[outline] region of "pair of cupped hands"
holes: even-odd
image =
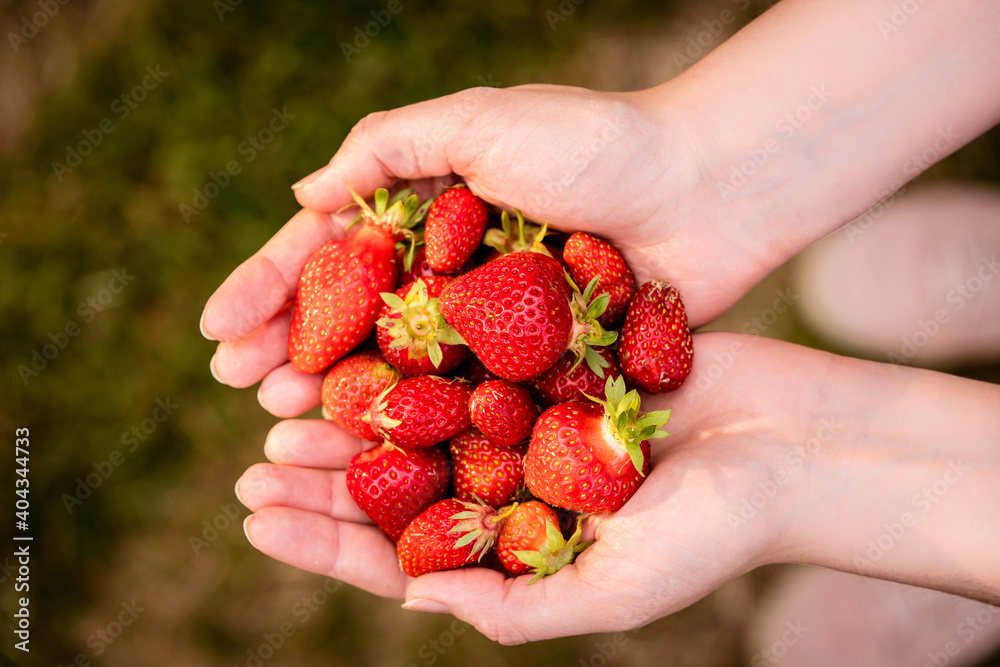
[[[809,520],[810,506],[828,501],[816,491],[824,451],[812,456],[806,444],[815,437],[829,392],[851,360],[781,342],[740,334],[696,333],[693,372],[679,391],[643,398],[644,411],[672,408],[668,438],[652,442],[653,472],[622,511],[587,517],[584,539],[597,539],[572,565],[533,584],[482,567],[435,573],[412,580],[400,570],[394,546],[357,507],[345,487],[345,469],[353,455],[370,446],[325,420],[286,419],[273,426],[263,447],[268,461],[249,468],[237,483],[237,496],[253,513],[244,524],[248,539],[262,552],[294,566],[341,580],[377,595],[405,599],[407,609],[451,613],[505,645],[581,633],[632,629],[692,604],[726,582],[760,565],[800,560],[796,525]],[[608,239],[620,249],[639,280],[668,279],[682,294],[693,330],[723,313],[756,282],[795,253],[803,243],[769,236],[763,221],[776,204],[744,196],[721,204],[715,182],[704,176],[708,163],[721,161],[691,112],[649,100],[641,93],[604,93],[554,86],[529,86],[507,89],[476,89],[367,117],[357,124],[329,164],[293,186],[302,208],[262,249],[237,268],[208,301],[202,319],[202,333],[219,343],[211,368],[218,381],[240,388],[260,382],[259,402],[280,418],[294,418],[319,405],[322,377],[298,372],[286,358],[291,302],[304,261],[322,242],[343,237],[354,212],[340,210],[352,200],[346,183],[368,198],[379,188],[411,187],[427,198],[459,179],[490,203],[568,232],[583,231]]]

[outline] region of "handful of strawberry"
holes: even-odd
[[[564,237],[545,226],[527,226],[519,211],[516,232],[506,212],[494,221],[486,204],[464,186],[455,186],[422,207],[414,194],[377,191],[374,209],[355,194],[362,228],[344,240],[327,242],[310,257],[300,278],[289,339],[289,358],[302,372],[329,372],[323,387],[324,415],[360,437],[380,443],[354,457],[347,470],[347,487],[360,508],[396,543],[402,569],[411,576],[468,565],[496,547],[499,563],[513,575],[534,571],[536,580],[570,563],[588,544],[580,544],[582,513],[615,511],[631,498],[650,471],[650,439],[663,438],[670,410],[642,413],[636,386],[652,394],[677,389],[691,370],[693,344],[680,294],[670,283],[655,281],[639,286],[619,251],[606,241],[581,232]],[[576,531],[567,537],[559,523],[571,525],[576,514]]]

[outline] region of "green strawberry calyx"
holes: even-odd
[[[389,431],[402,424],[402,421],[388,416],[385,412],[388,407],[387,395],[397,386],[398,381],[389,385],[372,401],[370,413],[362,416],[361,420],[372,424],[374,429],[384,438],[387,444],[393,444],[389,437]]]
[[[604,369],[610,365],[594,348],[613,344],[617,338],[617,332],[605,330],[597,320],[607,308],[611,295],[603,293],[595,297],[594,293],[600,280],[600,275],[594,276],[582,294],[567,274],[567,279],[573,288],[573,294],[570,305],[574,320],[568,349],[575,354],[576,360],[570,370],[571,373],[582,361],[586,361],[590,369],[600,378],[604,378]]]
[[[458,549],[473,544],[471,553],[478,561],[492,547],[498,535],[503,522],[516,507],[516,503],[504,508],[497,510],[483,504],[465,501],[458,501],[468,509],[453,515],[449,518],[456,522],[447,532],[452,533],[462,534],[452,547]]]
[[[642,442],[647,440],[668,437],[669,433],[660,429],[670,419],[671,409],[644,413],[640,412],[640,398],[637,390],[626,391],[625,381],[623,377],[615,378],[608,377],[605,387],[606,401],[588,395],[588,398],[604,407],[606,424],[617,440],[627,451],[633,464],[640,475],[644,477],[643,466],[644,462],[641,447]]]
[[[382,300],[395,312],[399,313],[399,317],[385,317],[378,320],[377,325],[387,329],[394,340],[389,344],[392,349],[408,348],[410,359],[422,359],[428,357],[436,369],[443,360],[442,344],[453,345],[462,345],[467,343],[459,333],[446,322],[440,310],[438,297],[429,297],[426,283],[421,279],[417,279],[404,299],[391,292],[381,293]]]
[[[547,224],[539,226],[526,224],[522,212],[515,208],[515,212],[518,222],[516,232],[506,209],[501,214],[501,229],[488,229],[483,238],[482,244],[493,248],[502,255],[523,251],[532,251],[552,257],[551,253],[542,242],[547,232]]]
[[[426,200],[422,205],[418,196],[409,189],[405,189],[390,198],[388,189],[378,188],[374,195],[375,209],[371,208],[365,200],[347,184],[354,201],[343,208],[357,205],[360,209],[359,215],[352,221],[351,226],[363,221],[388,233],[399,243],[405,240],[404,247],[409,246],[407,254],[411,264],[414,250],[419,239],[413,229],[425,218],[431,202]]]
[[[553,574],[566,565],[571,564],[575,559],[576,555],[591,545],[593,541],[579,543],[582,532],[582,516],[578,517],[575,531],[568,541],[564,538],[559,530],[550,519],[545,519],[546,535],[546,543],[537,551],[512,551],[513,555],[523,563],[533,568],[534,577],[527,583],[532,584],[544,577]]]

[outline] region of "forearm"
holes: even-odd
[[[810,500],[787,509],[795,518],[789,524],[786,559],[934,588],[996,603],[1000,601],[1000,387],[927,371],[845,359],[839,361],[830,402],[817,411],[839,426],[832,439],[818,450],[804,496]]]
[[[687,128],[701,162],[699,195],[751,226],[768,247],[775,267],[803,248],[861,214],[938,160],[975,138],[1000,120],[1000,2],[962,0],[944,3],[913,0],[914,12],[905,14],[896,0],[784,0],[685,73],[648,94],[670,123]]]

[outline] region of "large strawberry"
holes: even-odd
[[[405,196],[406,191],[389,200],[388,191],[381,189],[375,193],[376,208],[372,210],[359,195],[352,192],[361,210],[362,225],[355,234],[342,240],[331,240],[319,247],[308,259],[299,278],[293,316],[289,334],[289,360],[302,372],[317,373],[324,370],[364,340],[373,329],[382,303],[380,293],[393,290],[396,282],[395,244],[409,233],[408,227],[415,224],[421,213],[416,195]]]
[[[579,519],[574,533],[568,541],[563,536],[559,529],[559,520],[555,511],[541,501],[530,501],[518,505],[504,521],[497,542],[497,555],[509,573],[518,575],[533,571],[534,575],[529,584],[556,572],[563,567],[573,562],[577,554],[587,548],[593,542],[579,543],[582,531]]]
[[[504,445],[495,442],[477,430],[473,429],[451,438],[450,449],[454,466],[454,495],[461,500],[477,500],[496,508],[509,504],[524,486],[523,459],[527,451],[527,443],[516,443],[512,445]]]
[[[551,407],[544,412],[536,423],[525,462],[525,474],[528,487],[533,494],[551,505],[581,512],[597,513],[620,509],[637,490],[649,469],[649,439],[668,436],[666,432],[658,429],[669,420],[670,410],[643,414],[639,412],[640,400],[635,389],[626,393],[624,379],[608,379],[606,385],[606,402],[595,398],[590,402],[570,402]]]
[[[503,380],[495,380],[482,383],[475,388],[470,396],[469,407],[471,420],[483,434],[499,444],[512,445],[525,441],[530,437],[533,425],[538,416],[538,410],[531,398],[530,392],[523,386]]]
[[[397,541],[408,524],[429,506],[447,496],[450,485],[450,466],[448,456],[441,446],[409,451],[404,451],[385,443],[378,447],[359,453],[353,457],[346,471],[346,485],[356,503],[393,541]]]
[[[377,351],[364,351],[344,358],[333,366],[324,379],[321,392],[324,414],[342,428],[356,436],[369,441],[376,441],[380,439],[364,416],[369,415],[372,400],[389,386],[396,383],[401,377],[399,372],[385,361]]]
[[[607,293],[610,298],[606,309],[598,319],[602,326],[609,328],[618,323],[625,313],[629,303],[636,290],[636,282],[634,276],[621,255],[616,248],[606,241],[582,232],[577,232],[570,236],[563,249],[563,260],[572,279],[580,286],[589,284],[595,277],[600,278],[596,287],[596,294]]]
[[[622,375],[616,352],[611,347],[597,347],[596,351],[602,364],[597,372],[590,364],[578,364],[573,353],[567,352],[550,368],[541,375],[527,383],[533,388],[544,403],[550,406],[570,401],[586,401],[588,396],[599,396],[603,394],[607,377],[617,378]]]
[[[467,262],[482,240],[488,216],[485,203],[465,186],[457,186],[448,189],[434,200],[428,211],[425,227],[426,258],[428,263],[435,271],[446,272],[458,271]]]
[[[675,390],[681,385],[691,371],[693,356],[693,339],[687,323],[686,312],[678,290],[667,282],[653,281],[641,286],[630,303],[622,329],[618,352],[623,374],[632,383],[653,394]]]
[[[543,373],[568,349],[589,363],[597,361],[591,346],[607,345],[615,341],[616,333],[604,331],[596,319],[607,302],[607,295],[590,300],[596,280],[583,295],[574,292],[566,280],[561,265],[548,255],[525,251],[502,256],[452,281],[441,294],[440,305],[443,316],[459,333],[489,370],[504,379],[514,382],[529,380]]]
[[[394,293],[382,293],[385,303],[379,313],[377,338],[379,347],[384,357],[405,376],[448,373],[458,366],[467,356],[468,349],[461,337],[444,319],[440,312],[438,298],[444,287],[452,280],[448,277],[424,277],[402,287]]]
[[[418,515],[403,532],[397,544],[397,551],[402,570],[409,576],[416,577],[427,573],[458,568],[481,558],[493,546],[505,515],[493,508],[452,498],[439,501]]]
[[[384,439],[394,445],[408,449],[426,447],[442,442],[472,427],[468,409],[468,402],[471,390],[465,383],[432,375],[424,375],[405,379],[388,388],[373,400],[369,419],[375,431]]]

